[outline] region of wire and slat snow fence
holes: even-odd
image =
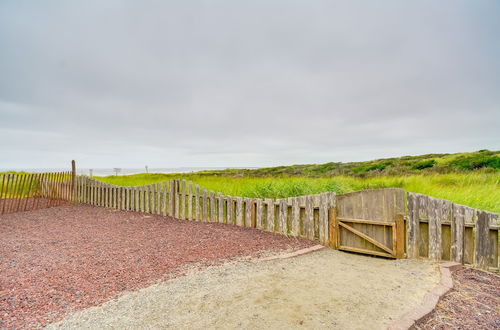
[[[73,190],[72,172],[58,172],[56,173],[6,173],[0,174],[0,214],[4,214],[50,207],[61,205],[72,200],[74,188]]]

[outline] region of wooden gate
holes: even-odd
[[[337,205],[330,220],[330,240],[333,248],[348,251],[392,258],[404,258],[405,232],[404,228],[405,196],[404,189],[376,189],[340,195],[337,196]]]

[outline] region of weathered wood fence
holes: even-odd
[[[397,258],[429,258],[435,260],[450,260],[473,265],[478,268],[498,270],[500,265],[499,246],[500,223],[496,214],[415,193],[407,193],[401,189],[376,189],[338,195],[331,192],[314,195],[277,199],[233,197],[205,189],[185,180],[175,180],[142,186],[126,187],[112,185],[84,176],[77,176],[73,162],[73,172],[22,174],[0,174],[0,214],[43,208],[74,202],[112,208],[174,217],[183,220],[214,222],[249,227],[295,237],[302,237],[336,249]]]
[[[127,187],[115,186],[98,181],[88,177],[78,177],[77,182],[77,202],[125,210],[135,211],[175,217],[182,220],[187,220],[223,223],[256,228],[286,235],[303,237],[312,240],[316,240],[325,245],[329,244],[328,226],[329,213],[335,205],[335,193],[327,193],[282,199],[268,199],[233,197],[207,190],[184,180],[176,180],[143,186]]]
[[[414,193],[408,193],[407,250],[407,257],[412,258],[424,257],[436,260],[450,260],[467,264],[472,264],[479,268],[489,268],[498,269],[500,264],[499,253],[499,236],[500,224],[497,214],[475,209],[445,200]]]
[[[44,208],[61,205],[72,200],[74,190],[73,187],[72,172],[60,172],[56,173],[10,173],[0,174],[0,214],[12,213],[22,211]]]
[[[306,238],[334,248],[391,257],[428,258],[436,260],[452,260],[473,265],[477,267],[499,270],[499,226],[498,215],[423,195],[405,192],[401,189],[377,189],[338,195],[330,193],[279,199],[246,198],[229,196],[202,188],[184,180],[175,180],[143,186],[123,187],[104,183],[82,175],[76,179],[76,202],[112,208],[170,216],[183,220],[214,222],[250,227],[286,235]]]

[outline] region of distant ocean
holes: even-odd
[[[196,172],[206,170],[221,170],[228,169],[228,167],[180,167],[176,168],[148,168],[147,173],[185,173]],[[96,168],[92,169],[86,168],[77,168],[77,174],[82,175],[90,175],[92,171],[92,176],[107,176],[116,174],[114,168]],[[49,172],[53,172],[70,171],[70,168],[47,168],[43,169],[0,169],[0,172],[7,171],[22,171],[36,173]],[[118,170],[118,175],[128,175],[142,173],[146,173],[146,168],[122,168]],[[230,168],[243,169],[256,169],[253,167],[232,167]]]

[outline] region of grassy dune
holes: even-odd
[[[360,177],[346,176],[318,177],[285,176],[273,177],[258,177],[222,175],[211,173],[187,174],[141,174],[125,176],[113,176],[97,178],[105,182],[118,185],[130,186],[147,184],[169,180],[174,178],[190,180],[197,184],[208,189],[234,196],[279,198],[331,191],[339,193],[343,193],[366,189],[394,187],[399,187],[411,192],[415,192],[449,200],[454,202],[489,211],[500,213],[500,172],[476,171],[465,173],[461,173],[395,176],[381,176],[364,178]]]

